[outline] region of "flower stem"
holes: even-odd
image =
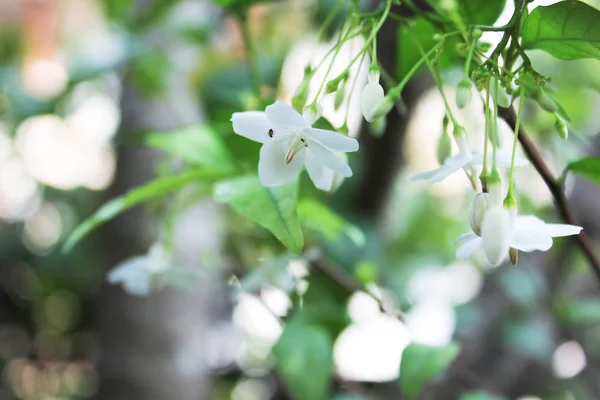
[[[519,105],[515,124],[514,139],[513,143],[511,163],[509,175],[509,180],[507,198],[514,199],[514,174],[516,154],[520,124],[521,120],[523,104],[524,94],[524,87],[521,87],[519,97]]]
[[[253,89],[256,95],[260,97],[260,92],[261,80],[257,62],[256,61],[255,55],[248,23],[247,12],[244,12],[237,15],[240,23],[243,42],[246,50],[246,54],[250,78],[250,82]]]
[[[489,175],[487,162],[488,154],[488,149],[489,135],[488,135],[490,119],[489,117],[490,113],[490,109],[489,104],[490,100],[490,96],[489,83],[486,91],[485,108],[485,122],[484,141],[483,162],[482,171],[480,175],[480,179],[482,186],[485,192],[488,175]]]

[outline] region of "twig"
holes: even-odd
[[[554,177],[541,156],[522,125],[520,126],[518,138],[525,152],[550,191],[555,201],[556,206],[562,218],[566,223],[574,225],[580,225],[569,206],[567,199],[562,186]],[[600,282],[600,259],[594,250],[593,245],[586,232],[582,231],[576,238],[578,244],[588,261],[592,270]],[[513,130],[515,129],[516,119],[516,114],[512,108],[499,108],[499,116],[504,119]]]

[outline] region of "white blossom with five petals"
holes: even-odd
[[[309,111],[302,115],[283,102],[277,101],[262,111],[250,111],[234,113],[231,119],[233,123],[233,129],[235,133],[262,144],[259,158],[258,173],[261,183],[266,187],[280,186],[296,178],[304,165],[309,176],[317,188],[328,191],[332,189],[337,174],[343,177],[348,177],[353,174],[347,162],[338,153],[356,152],[359,146],[357,140],[333,131],[310,127],[317,117],[313,111]]]
[[[496,254],[491,255],[494,259],[489,259],[490,248],[494,250],[503,247],[509,247],[526,252],[550,250],[554,237],[563,237],[579,234],[583,228],[578,226],[566,224],[555,224],[547,223],[533,215],[516,216],[516,208],[513,213],[500,206],[495,206],[485,212],[481,232],[481,236],[473,231],[462,235],[455,242],[459,246],[456,252],[456,258],[460,260],[468,258],[483,248],[490,263],[497,265],[508,255],[507,251],[500,257],[496,258]],[[498,243],[507,241],[507,246],[500,246]],[[503,226],[508,218],[508,230]],[[491,223],[487,223],[486,218],[495,220]],[[486,229],[486,222],[491,229]]]

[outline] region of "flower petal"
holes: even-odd
[[[467,242],[472,240],[477,237],[479,237],[473,232],[468,232],[458,237],[455,242],[456,245],[459,246]]]
[[[456,257],[458,260],[462,260],[466,259],[470,257],[482,248],[483,240],[475,235],[475,237],[473,237],[469,240],[464,242],[456,251]]]
[[[325,147],[331,150],[343,152],[354,152],[358,150],[359,146],[358,141],[355,139],[333,131],[314,128],[308,128],[303,131],[311,140],[318,142]]]
[[[233,124],[233,129],[236,134],[240,135],[256,142],[263,143],[269,139],[269,130],[274,128],[273,124],[268,119],[265,112],[257,111],[248,111],[246,112],[237,112],[233,114],[231,120]]]
[[[306,148],[307,153],[311,154],[311,161],[316,161],[323,166],[341,174],[342,176],[347,177],[352,176],[352,171],[348,164],[345,162],[332,151],[315,141],[309,140],[308,145]]]
[[[526,252],[531,252],[536,250],[545,251],[549,250],[553,243],[552,239],[549,235],[535,229],[515,229],[512,234],[511,238],[509,242],[510,247]]]
[[[550,224],[546,223],[544,229],[547,234],[552,237],[561,237],[575,235],[579,234],[583,228],[582,227],[568,224]]]
[[[312,153],[307,152],[305,162],[306,169],[310,178],[314,184],[318,189],[326,191],[330,191],[332,188],[334,180],[334,171],[330,169],[325,167],[316,159]]]
[[[285,160],[288,147],[288,140],[269,140],[261,146],[258,168],[258,172],[261,183],[267,187],[280,186],[294,179],[299,173],[304,163],[306,153],[303,148],[297,153],[289,164],[285,164]]]
[[[519,215],[516,219],[515,229],[520,230],[532,230],[545,231],[545,222],[539,218],[533,215]]]
[[[276,101],[275,103],[267,107],[265,111],[267,117],[270,122],[280,127],[292,130],[301,130],[310,126],[301,114],[288,105],[280,101]]]

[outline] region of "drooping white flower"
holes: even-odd
[[[125,260],[115,266],[107,275],[107,282],[114,284],[122,284],[125,291],[131,295],[140,296],[147,296],[151,293],[153,277],[167,270],[170,264],[164,250],[160,244],[153,244],[147,254],[133,257]]]
[[[550,249],[553,243],[553,238],[575,235],[581,233],[582,227],[566,224],[550,224],[532,215],[516,216],[516,209],[507,210],[503,207],[493,206],[485,212],[480,235],[474,232],[470,232],[462,235],[456,240],[457,247],[456,258],[460,260],[468,258],[483,248],[488,261],[493,264],[499,264],[508,254],[508,247],[526,252],[538,251],[546,251]],[[508,233],[506,229],[507,216],[508,220]],[[490,219],[486,227],[486,218]],[[500,241],[494,245],[494,240]]]
[[[125,260],[115,266],[107,275],[107,281],[112,284],[121,284],[126,292],[131,295],[143,297],[150,295],[153,289],[169,284],[177,286],[184,286],[194,280],[197,276],[193,270],[178,267],[174,267],[173,262],[160,243],[156,243],[152,245],[147,254],[136,256]]]
[[[470,150],[465,138],[457,138],[457,143],[459,147],[459,153],[451,157],[447,158],[443,165],[433,170],[410,176],[405,179],[409,181],[422,180],[428,180],[433,183],[441,182],[449,176],[462,169],[467,170],[475,166],[483,165],[483,154],[479,152]],[[500,168],[510,168],[512,154],[499,151],[497,153],[497,166]],[[527,164],[527,160],[516,156],[515,162],[515,166],[523,166]],[[487,161],[489,165],[491,162],[491,153]]]
[[[333,185],[334,173],[338,173],[344,177],[352,176],[352,172],[347,163],[337,156],[336,152],[352,152],[357,151],[359,146],[356,139],[348,137],[336,132],[322,129],[312,128],[311,124],[316,117],[313,112],[305,113],[305,117],[283,102],[277,101],[263,112],[257,111],[251,111],[234,113],[232,119],[234,132],[249,139],[263,144],[261,148],[258,169],[259,178],[263,185],[269,187],[282,185],[296,178],[304,164],[311,179],[317,188],[329,191]]]
[[[370,71],[368,75],[368,82],[361,94],[360,104],[362,113],[365,119],[369,122],[375,121],[379,112],[379,108],[383,101],[385,96],[383,87],[379,83],[379,77],[380,75],[378,71]]]

